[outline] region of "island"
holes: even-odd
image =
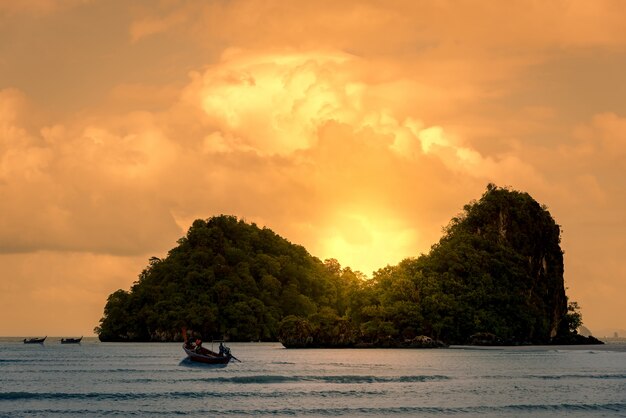
[[[270,230],[228,214],[197,220],[164,258],[152,257],[129,291],[121,289],[109,295],[99,326],[94,329],[101,341],[183,341],[182,330],[209,339],[223,339],[231,341],[279,341],[287,348],[388,347],[444,347],[451,344],[497,345],[603,343],[593,337],[578,334],[582,319],[578,304],[568,300],[565,292],[563,254],[560,247],[561,229],[547,209],[526,193],[489,184],[479,200],[470,202],[447,225],[440,240],[428,252],[379,269],[371,278],[332,259],[321,261],[301,246],[292,243]]]

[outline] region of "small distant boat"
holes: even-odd
[[[190,361],[208,364],[228,364],[231,359],[238,361],[240,361],[232,355],[229,348],[220,343],[221,348],[219,354],[202,346],[198,347],[194,344],[185,342],[183,345],[183,349],[187,355]]]
[[[61,340],[61,344],[80,344],[81,341],[83,337],[82,336],[79,338],[62,338]]]
[[[43,344],[47,336],[46,337],[40,338],[26,338],[23,340],[24,344]]]

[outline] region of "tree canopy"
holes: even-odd
[[[226,215],[195,221],[187,233],[163,259],[153,257],[129,291],[119,290],[109,296],[100,325],[95,329],[102,341],[167,341],[181,339],[180,330],[184,327],[207,338],[224,338],[237,341],[281,341],[288,347],[345,347],[359,345],[393,346],[427,337],[449,343],[468,343],[477,335],[489,335],[501,343],[546,343],[570,334],[583,323],[576,303],[568,305],[563,278],[563,255],[560,245],[560,228],[547,209],[527,194],[490,184],[480,199],[464,206],[463,211],[448,224],[441,239],[429,252],[377,270],[371,280],[332,259],[323,262],[309,254],[302,246],[292,244],[272,231]]]
[[[439,242],[433,246],[428,254],[402,261],[399,265],[382,269],[375,273],[370,290],[370,305],[363,307],[365,324],[395,324],[395,331],[409,336],[415,333],[426,335],[452,343],[467,343],[474,334],[482,332],[497,335],[502,341],[517,342],[548,342],[560,333],[569,332],[566,322],[567,306],[563,277],[563,254],[560,247],[560,229],[548,211],[527,194],[489,185],[480,200],[465,205],[461,214],[451,220]]]
[[[349,290],[356,280],[344,279],[331,272],[336,266],[331,262],[327,265],[311,255],[301,246],[292,244],[269,229],[250,224],[231,216],[218,216],[207,220],[196,220],[187,233],[164,259],[153,257],[129,291],[119,290],[109,296],[100,325],[95,329],[102,341],[166,341],[180,338],[181,328],[185,327],[204,336],[244,341],[277,340],[279,321],[290,315],[308,316],[316,313],[323,307],[340,316],[346,315]]]

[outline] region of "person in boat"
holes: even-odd
[[[195,341],[195,347],[194,349],[196,353],[202,354],[202,340],[199,338],[198,337]]]
[[[225,348],[222,342],[220,342],[219,349],[219,354],[220,356],[224,356],[225,354]]]

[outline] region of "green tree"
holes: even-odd
[[[120,290],[112,294],[108,299],[101,322],[96,331],[102,341],[169,341],[180,337],[180,330],[184,325],[191,333],[200,334],[207,338],[228,338],[241,341],[260,340],[276,340],[280,321],[287,315],[297,315],[305,318],[324,307],[346,310],[350,284],[345,285],[343,276],[330,273],[322,262],[308,253],[303,247],[292,244],[268,229],[249,224],[232,216],[219,216],[206,220],[195,220],[185,236],[177,241],[178,245],[170,250],[165,258],[152,257],[129,292]]]

